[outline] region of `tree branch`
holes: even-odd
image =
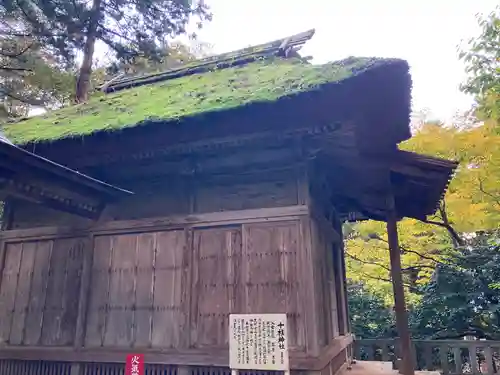
[[[18,52],[14,53],[8,53],[1,51],[0,50],[0,55],[7,58],[16,58],[22,55],[27,52],[27,51],[33,47],[33,43],[32,43],[25,48]]]
[[[353,255],[348,252],[345,252],[346,256],[347,256],[352,259],[363,264],[372,265],[380,267],[389,272],[391,272],[391,270],[388,266],[372,261],[363,260]],[[408,267],[402,268],[402,271],[407,271],[419,268],[426,268],[434,270],[436,268],[431,266],[425,265],[414,265]],[[415,252],[413,252],[417,254],[419,253]]]
[[[479,190],[484,194],[487,196],[488,196],[493,199],[493,200],[500,208],[500,197],[496,196],[493,194],[485,190],[483,185],[483,181],[480,177],[479,180]]]
[[[430,220],[423,220],[424,223],[435,225],[446,229],[449,233],[452,238],[452,241],[458,245],[463,245],[463,241],[453,228],[448,224],[441,222]]]
[[[350,258],[354,260],[363,264],[372,265],[380,267],[389,272],[391,271],[390,268],[382,264],[375,262],[366,261],[359,258],[347,252],[344,253]]]
[[[400,244],[399,247],[401,252],[404,253],[412,253],[422,258],[433,262],[439,264],[445,264],[440,261],[432,257],[425,255],[422,254],[417,251],[413,250],[411,250]],[[388,241],[381,237],[377,235],[376,234],[376,239],[388,244]]]
[[[0,66],[0,70],[9,71],[20,71],[29,72],[33,72],[33,70],[31,69],[25,68],[21,68],[5,66]]]
[[[465,244],[464,240],[460,236],[450,224],[447,216],[445,202],[443,201],[439,207],[439,211],[441,218],[442,222],[431,220],[422,220],[422,222],[429,224],[435,225],[446,229],[451,237],[454,247],[464,246]]]
[[[20,97],[7,91],[2,90],[1,93],[13,99],[22,103],[25,103],[34,106],[41,107],[45,107],[46,103],[42,100],[39,100],[31,98],[29,99]]]
[[[374,280],[386,282],[392,284],[392,280],[388,278],[378,277],[373,276],[363,272],[359,272],[359,274],[367,278]],[[410,284],[404,283],[402,284],[409,289],[411,293],[412,292],[418,294],[419,294],[422,292]]]

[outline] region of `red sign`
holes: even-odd
[[[144,375],[144,354],[129,354],[128,356],[127,354],[126,362],[125,375]]]

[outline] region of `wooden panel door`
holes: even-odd
[[[243,279],[243,310],[247,313],[287,313],[289,323],[290,341],[290,346],[299,349],[304,348],[304,326],[302,310],[299,300],[299,288],[301,269],[298,264],[300,245],[300,226],[298,221],[264,223],[243,225],[242,275]]]
[[[241,227],[200,229],[194,231],[193,252],[191,308],[191,342],[194,347],[224,347],[228,345],[228,325],[230,313],[242,312],[241,303],[241,298],[243,290],[241,280],[241,258],[242,254],[241,243]]]
[[[188,346],[188,311],[189,297],[188,288],[189,284],[188,275],[189,260],[188,241],[189,233],[184,229],[158,232],[104,236],[99,236],[95,238],[91,280],[91,286],[87,316],[85,346],[90,347],[106,346],[111,347],[140,347],[179,348]]]
[[[7,343],[11,345],[71,345],[74,340],[76,326],[81,274],[83,249],[85,245],[85,238],[68,238],[66,239],[31,241],[8,244],[6,248],[5,265],[1,275],[0,304],[0,343]]]
[[[174,230],[157,233],[157,241],[154,268],[154,281],[152,331],[152,346],[162,348],[185,348],[188,344],[188,318],[189,296],[188,273],[190,254],[188,243],[189,232],[185,230]]]

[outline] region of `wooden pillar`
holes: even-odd
[[[392,280],[395,305],[396,321],[396,326],[400,340],[402,361],[402,374],[407,375],[415,375],[415,370],[410,332],[408,325],[408,316],[406,308],[404,290],[402,277],[400,252],[397,227],[397,219],[395,211],[391,206],[387,216],[387,228],[391,268],[391,276]]]

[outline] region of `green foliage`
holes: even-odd
[[[463,91],[474,95],[480,105],[481,114],[486,118],[493,118],[500,119],[500,6],[487,16],[478,16],[478,21],[481,28],[481,34],[477,37],[470,40],[466,48],[460,52],[460,58],[465,62],[468,75],[468,79],[462,87]]]
[[[394,319],[392,311],[386,305],[383,296],[371,292],[366,289],[362,283],[354,283],[351,281],[348,285],[348,300],[352,331],[358,339],[365,339],[385,337],[393,337],[395,332],[394,327]]]
[[[32,108],[54,108],[68,102],[74,91],[75,81],[73,72],[67,71],[53,61],[53,57],[49,51],[41,46],[37,41],[30,38],[4,35],[5,24],[0,24],[0,120],[26,116]]]
[[[115,75],[120,73],[124,73],[128,75],[142,74],[160,72],[181,66],[201,58],[208,56],[212,46],[205,43],[199,42],[192,43],[189,45],[177,42],[169,45],[167,49],[161,53],[163,57],[160,59],[139,56],[125,61],[121,60],[116,60],[106,67],[106,75]]]
[[[482,337],[499,339],[500,262],[498,241],[491,243],[491,232],[497,232],[500,219],[500,135],[498,126],[500,122],[500,6],[487,16],[479,18],[481,32],[479,36],[471,40],[465,50],[461,51],[460,57],[465,62],[468,79],[461,89],[475,96],[479,110],[474,112],[485,123],[480,126],[470,120],[448,126],[436,122],[420,124],[413,138],[401,145],[404,149],[459,161],[460,165],[446,193],[445,201],[435,217],[429,217],[426,223],[410,220],[399,222],[399,228],[404,278],[412,310],[410,315],[414,336],[429,338],[457,338],[469,333]],[[389,257],[386,240],[385,227],[382,223],[364,222],[351,227],[346,246],[348,275],[351,279],[365,282],[365,288],[374,293],[382,294],[388,305],[392,305],[392,289],[390,283]],[[468,233],[476,233],[471,239]],[[458,234],[460,244],[454,238]]]
[[[500,138],[495,121],[489,121],[482,126],[468,127],[464,128],[433,123],[423,124],[409,141],[402,145],[403,149],[460,161],[460,165],[447,191],[445,198],[446,205],[441,207],[436,216],[428,218],[431,224],[408,219],[403,220],[398,224],[402,256],[402,268],[406,272],[404,276],[410,302],[418,302],[420,290],[429,280],[436,265],[446,257],[451,249],[456,246],[449,230],[442,225],[448,223],[457,234],[496,229],[500,220],[500,145]],[[348,275],[353,280],[366,282],[366,287],[372,290],[384,293],[388,302],[392,301],[392,289],[390,285],[390,267],[385,224],[370,221],[354,225],[353,233],[346,242]]]
[[[188,23],[193,17],[197,18],[200,27],[204,21],[211,18],[208,8],[202,1],[190,0],[116,0],[112,1],[98,0],[87,1],[83,0],[54,0],[50,1],[38,0],[27,1],[1,0],[0,5],[0,13],[16,20],[8,31],[12,35],[24,35],[32,38],[53,51],[59,58],[70,66],[75,65],[77,52],[82,52],[83,56],[76,87],[76,100],[86,100],[88,94],[96,42],[100,41],[119,59],[127,61],[140,56],[159,59],[168,46],[167,39],[180,34],[185,34]]]
[[[273,101],[281,97],[312,89],[322,84],[340,81],[351,76],[353,72],[373,63],[372,59],[354,59],[348,64],[340,64],[332,63],[319,66],[299,63],[287,60],[265,61],[258,62],[239,67],[223,69],[142,86],[99,97],[91,98],[88,102],[65,108],[4,127],[5,135],[14,142],[20,144],[69,137],[80,136],[103,130],[113,131],[142,124],[149,120],[173,121],[186,116],[192,116],[206,112],[235,108],[252,102]]]
[[[468,335],[495,340],[500,340],[500,290],[498,286],[500,279],[500,248],[497,244],[484,247],[467,247],[456,250],[454,254],[446,258],[446,263],[439,265],[432,280],[425,288],[421,303],[413,315],[413,322],[414,330],[419,336],[432,339],[439,338],[458,338]]]

